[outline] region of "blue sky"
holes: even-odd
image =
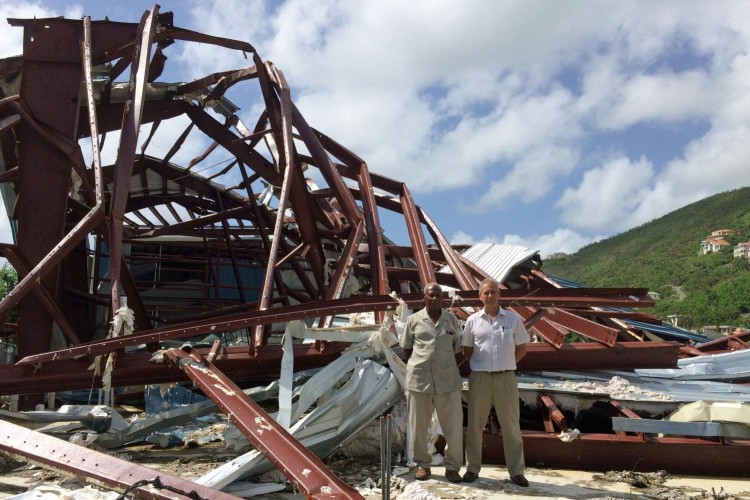
[[[160,1],[161,11],[173,11],[176,26],[251,42],[261,55],[283,71],[291,87],[293,99],[309,123],[358,154],[374,172],[406,182],[417,200],[453,243],[491,242],[520,244],[546,255],[558,251],[571,253],[588,243],[625,231],[704,197],[750,184],[750,3],[739,1],[610,2],[385,0],[269,1]],[[135,0],[124,2],[0,1],[1,17],[90,17],[135,22],[154,4]],[[176,44],[166,51],[172,71],[161,80],[185,81],[216,71],[240,68],[253,63],[239,54],[195,44]],[[0,24],[0,57],[21,52],[21,29]],[[405,228],[393,217],[384,218],[386,234],[399,243],[407,243]],[[257,116],[258,95],[232,97],[242,108],[241,116]],[[10,241],[5,220],[0,227],[1,241]]]

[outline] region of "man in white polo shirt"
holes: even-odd
[[[502,431],[504,455],[511,481],[518,486],[527,487],[528,482],[524,475],[525,465],[519,418],[519,397],[515,374],[516,364],[526,353],[526,344],[530,339],[520,316],[515,312],[502,309],[499,305],[500,292],[498,283],[489,277],[480,284],[479,297],[485,308],[471,315],[466,322],[462,338],[463,354],[470,364],[471,372],[469,379],[468,410],[468,426],[466,436],[466,449],[467,469],[463,477],[463,482],[473,482],[478,476],[481,466],[483,432],[490,410],[494,406]]]

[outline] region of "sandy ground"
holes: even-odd
[[[527,469],[526,476],[530,484],[528,488],[522,488],[510,483],[506,469],[492,466],[483,468],[476,482],[469,484],[448,482],[444,476],[445,470],[441,467],[432,467],[432,477],[426,481],[415,481],[411,472],[399,477],[411,486],[406,495],[395,496],[391,493],[392,498],[419,498],[417,486],[439,498],[494,499],[498,498],[554,499],[651,498],[669,499],[688,498],[727,498],[750,499],[750,479],[682,477],[663,477],[657,474],[648,474],[636,479],[628,474],[599,473],[556,469]],[[626,480],[637,482],[643,486],[638,488]]]
[[[447,482],[444,467],[432,467],[432,477],[425,481],[413,480],[413,472],[405,472],[391,478],[391,498],[395,500],[476,499],[520,498],[527,499],[681,499],[701,498],[724,499],[750,499],[750,479],[705,477],[671,477],[655,473],[634,475],[626,472],[599,473],[556,469],[527,469],[526,475],[530,483],[529,488],[522,488],[510,483],[505,469],[490,466],[483,468],[477,481],[471,484]],[[0,498],[7,498],[25,491],[40,483],[53,484],[74,489],[83,485],[52,471],[38,467],[26,465],[0,474]],[[201,474],[217,464],[198,451],[179,457],[169,454],[162,454],[149,464],[144,465],[185,477]],[[379,487],[369,488],[365,485],[379,481],[379,466],[368,462],[359,467],[352,462],[337,473],[355,487],[369,500],[383,497]],[[271,500],[304,499],[304,495],[288,491],[292,488],[287,485],[287,491],[255,497]],[[335,471],[337,465],[330,464]]]
[[[444,479],[444,467],[432,467],[432,477],[426,481],[414,481],[413,473],[404,467],[394,466],[396,475],[391,478],[390,497],[395,500],[476,499],[522,498],[527,499],[679,499],[703,498],[722,499],[750,499],[750,478],[734,478],[670,476],[665,473],[633,473],[626,471],[613,471],[602,473],[555,469],[527,469],[526,476],[530,483],[529,488],[522,488],[510,483],[506,469],[487,465],[481,472],[478,480],[470,484],[463,483],[453,484]],[[189,449],[182,448],[160,449],[148,445],[134,446],[119,450],[115,454],[125,459],[178,476],[188,478],[198,477],[233,457],[219,442],[210,445]],[[52,484],[74,489],[83,485],[54,471],[23,462],[5,464],[0,473],[0,499],[21,493],[40,483]],[[378,458],[357,458],[333,457],[324,461],[333,472],[360,491],[369,500],[383,497],[379,487],[380,469]],[[272,500],[303,499],[303,495],[293,492],[290,484],[285,491],[256,497]],[[265,479],[284,481],[280,473],[269,473]]]

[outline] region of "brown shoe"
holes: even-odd
[[[430,468],[426,468],[418,467],[418,468],[415,474],[415,479],[418,480],[428,480],[431,474]]]
[[[519,475],[512,476],[510,479],[513,483],[521,487],[526,487],[530,486],[528,481],[523,474],[519,474]]]
[[[463,482],[471,483],[475,481],[477,479],[478,475],[479,474],[470,471],[466,471],[462,478]]]
[[[445,476],[448,480],[449,481],[453,483],[458,483],[462,481],[462,477],[461,476],[457,470],[451,470],[446,470]]]

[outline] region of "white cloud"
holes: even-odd
[[[575,188],[567,188],[555,205],[561,212],[561,220],[574,228],[603,231],[621,231],[633,226],[632,210],[639,205],[641,192],[652,179],[654,172],[652,164],[644,158],[634,162],[625,157],[617,157],[600,166],[586,172],[580,184]]]
[[[680,73],[672,72],[652,75],[646,74],[638,74],[615,89],[612,97],[615,101],[610,109],[604,109],[600,121],[605,128],[621,129],[642,121],[656,121],[673,122],[679,120],[689,120],[709,116],[712,109],[716,109],[710,86],[710,78],[702,71],[687,71]]]
[[[190,1],[186,16],[184,11],[178,11],[175,16],[175,25],[182,27],[189,27],[205,34],[242,41],[251,44],[264,58],[261,45],[263,40],[271,35],[270,13],[266,2],[260,1],[223,0],[214,2],[204,1]],[[201,44],[193,42],[180,42],[177,49],[170,47],[170,57],[174,59],[172,66],[179,66],[178,78],[186,82],[214,72],[238,69],[254,65],[251,54],[244,54],[240,51],[220,47],[210,44]]]
[[[651,187],[638,195],[639,202],[630,215],[632,225],[640,224],[661,216],[683,206],[720,192],[750,185],[750,170],[747,166],[747,160],[750,156],[750,128],[745,127],[728,130],[724,132],[713,131],[689,145],[683,158],[673,160],[655,179]]]
[[[738,54],[729,61],[727,67],[722,69],[722,73],[714,80],[712,89],[715,95],[714,101],[715,107],[713,122],[715,126],[720,129],[731,127],[745,127],[750,120],[750,54],[746,51]]]
[[[493,181],[485,193],[481,195],[478,202],[470,209],[484,212],[504,207],[503,205],[516,198],[521,198],[527,202],[533,201],[542,197],[550,191],[556,177],[570,172],[579,160],[579,154],[576,150],[560,147],[550,147],[546,148],[542,146],[538,149],[528,152],[515,164],[513,169],[503,178]]]
[[[1,1],[0,6],[0,58],[20,55],[23,50],[23,27],[12,27],[6,20],[10,18],[14,19],[49,18],[63,15],[68,18],[77,19],[82,17],[83,8],[77,4],[72,4],[63,8],[45,6],[43,2],[13,2]]]

